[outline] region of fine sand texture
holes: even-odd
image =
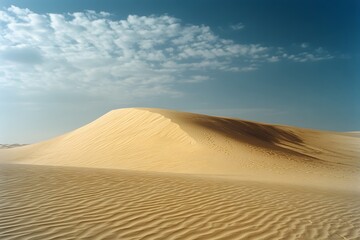
[[[286,240],[299,239],[309,240],[314,239],[340,240],[347,239],[360,239],[360,195],[356,193],[255,182],[223,179],[119,170],[19,165],[3,165],[0,169],[0,239],[121,239],[235,239],[282,239]]]
[[[0,150],[0,239],[305,239],[360,239],[360,136],[358,132],[332,132],[260,123],[236,119],[158,109],[130,108],[111,111],[93,122],[73,131],[53,139],[35,144]]]

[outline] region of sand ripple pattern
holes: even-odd
[[[180,239],[312,239],[360,239],[360,197],[358,193],[340,192],[272,184],[204,178],[199,177],[114,170],[20,165],[0,165],[0,239],[8,240],[53,239]]]

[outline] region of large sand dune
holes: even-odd
[[[45,142],[18,148],[0,151],[0,157],[8,162],[17,163],[66,166],[127,169],[163,172],[222,175],[228,177],[240,177],[299,183],[322,184],[344,187],[356,187],[360,174],[360,138],[353,134],[347,133],[326,132],[282,126],[277,126],[233,119],[156,109],[122,109],[112,111],[91,123],[74,131],[54,139]]]
[[[360,160],[360,138],[357,132],[341,133],[320,131],[284,126],[279,126],[234,119],[156,109],[135,108],[112,111],[84,127],[51,140],[31,145],[0,150],[0,214],[0,239],[251,239],[360,239],[360,234]]]

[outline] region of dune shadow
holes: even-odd
[[[194,123],[199,125],[224,136],[232,139],[236,141],[242,142],[268,149],[270,151],[276,151],[285,152],[294,155],[314,159],[318,158],[290,149],[289,146],[293,145],[304,146],[304,141],[299,136],[289,130],[285,130],[275,126],[252,122],[227,118],[209,117],[211,118],[199,118],[193,119]]]

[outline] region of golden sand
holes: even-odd
[[[360,160],[360,139],[358,133],[339,133],[265,124],[241,120],[165,110],[136,108],[115,110],[81,128],[51,140],[32,145],[0,150],[0,239],[360,239]]]

